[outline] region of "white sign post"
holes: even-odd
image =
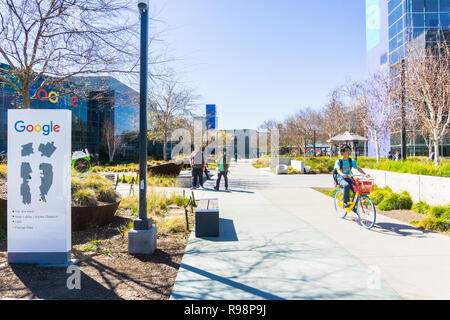
[[[7,227],[8,263],[48,264],[63,265],[69,263],[71,252],[71,134],[72,116],[70,110],[8,110],[8,176]]]

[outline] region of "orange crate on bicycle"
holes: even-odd
[[[359,192],[361,194],[368,194],[374,191],[374,179],[370,179],[364,178],[366,179],[357,179],[354,185],[355,191]]]

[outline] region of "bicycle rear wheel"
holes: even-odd
[[[343,189],[337,189],[334,195],[334,207],[336,215],[340,218],[345,218],[347,214],[347,212],[343,207],[343,198],[344,196]]]
[[[357,206],[357,212],[360,224],[365,228],[367,229],[371,229],[375,224],[376,218],[376,208],[372,200],[368,196],[364,195],[362,195],[359,200]]]

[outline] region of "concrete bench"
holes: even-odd
[[[198,205],[195,212],[195,233],[196,237],[219,237],[219,210],[218,199],[203,199],[198,201]]]

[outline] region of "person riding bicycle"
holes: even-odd
[[[353,180],[352,175],[352,168],[356,169],[362,174],[368,176],[360,167],[359,169],[357,162],[349,157],[351,149],[349,145],[344,145],[341,149],[342,158],[338,159],[335,163],[334,169],[335,168],[337,175],[336,181],[344,190],[344,199],[343,197],[344,204],[344,208],[347,208],[351,206],[350,197],[350,190],[354,192],[352,181]]]

